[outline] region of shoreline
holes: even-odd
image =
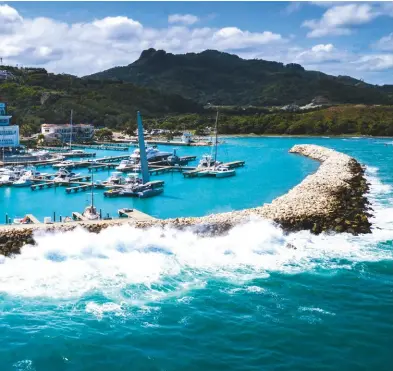
[[[275,199],[270,203],[254,208],[200,217],[186,217],[167,219],[160,219],[145,221],[135,221],[131,219],[123,219],[49,224],[9,226],[5,225],[0,227],[0,254],[7,255],[18,254],[23,244],[34,244],[34,234],[38,231],[54,232],[58,231],[63,232],[75,229],[78,225],[91,232],[98,233],[103,229],[112,226],[128,224],[137,228],[160,227],[173,227],[178,229],[191,228],[197,233],[204,235],[220,234],[224,233],[236,225],[246,222],[255,216],[270,220],[279,225],[287,232],[303,230],[308,230],[315,234],[332,231],[337,233],[346,232],[356,235],[360,233],[371,233],[369,202],[365,196],[369,188],[364,175],[364,170],[357,160],[347,155],[325,147],[314,145],[296,145],[288,152],[318,160],[321,164],[315,173],[309,175],[300,183],[285,194]]]
[[[337,139],[344,138],[369,139],[393,139],[393,136],[372,136],[362,135],[350,134],[328,135],[329,134],[321,135],[302,135],[280,134],[256,134],[251,133],[247,134],[219,134],[218,137],[225,138],[225,137],[238,138],[248,138],[252,137],[259,138],[259,137],[266,138],[272,137],[273,138],[315,138],[330,139],[339,138]]]

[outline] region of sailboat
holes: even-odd
[[[198,177],[209,176],[213,176],[219,178],[234,176],[236,174],[235,170],[231,169],[228,167],[222,164],[222,162],[217,161],[218,137],[218,122],[219,112],[217,111],[215,126],[215,136],[214,145],[212,148],[212,153],[209,155],[204,155],[200,161],[197,167],[198,171]]]
[[[139,110],[137,114],[138,134],[140,162],[141,167],[142,179],[137,179],[137,180],[126,185],[120,189],[112,189],[108,191],[104,192],[104,196],[109,197],[117,197],[121,196],[128,197],[134,197],[145,198],[154,196],[162,193],[163,191],[162,183],[154,183],[150,182],[149,176],[148,162],[145,143],[144,138],[144,134],[142,120]]]
[[[98,213],[96,208],[94,205],[94,192],[93,173],[92,171],[91,184],[91,205],[86,207],[82,215],[87,219],[90,220],[98,220],[100,217],[99,213]]]

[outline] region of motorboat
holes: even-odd
[[[56,183],[66,183],[70,182],[71,178],[76,176],[79,175],[72,172],[70,172],[65,168],[60,168],[58,172],[56,173],[54,179],[52,180]]]
[[[163,186],[156,187],[149,183],[145,184],[131,184],[127,185],[120,189],[112,189],[104,192],[104,197],[131,197],[146,198],[155,196],[163,192]]]
[[[54,168],[72,167],[75,165],[75,162],[70,160],[66,160],[64,161],[63,161],[59,163],[53,165]]]
[[[182,134],[181,141],[184,143],[188,145],[189,145],[193,142],[192,135],[192,134],[188,132],[185,132]]]
[[[106,180],[101,183],[105,185],[106,186],[117,185],[121,185],[126,183],[124,176],[123,178],[123,173],[119,171],[115,171],[117,172],[112,172],[112,174]]]
[[[19,178],[20,174],[15,172],[11,169],[10,169],[6,168],[8,169],[3,169],[3,170],[0,175],[0,186],[5,186],[10,185]]]
[[[146,149],[146,153],[147,161],[150,162],[165,160],[170,156],[172,155],[172,153],[163,151],[160,151],[159,149],[152,147],[147,147]],[[137,150],[136,148],[132,154],[131,153],[130,159],[134,161],[134,163],[139,163],[140,161],[140,150],[138,147]]]
[[[126,178],[123,180],[125,180],[125,184],[140,184],[142,183],[142,179],[140,178],[138,173],[128,173]]]
[[[218,166],[222,163],[216,160],[215,160],[213,156],[209,154],[204,154],[206,155],[203,155],[197,167],[199,169],[205,169],[213,167]]]
[[[13,186],[18,187],[27,187],[33,184],[33,180],[31,180],[35,177],[29,172],[28,172],[23,175],[17,180],[12,183]]]
[[[73,150],[71,150],[70,153],[74,155],[83,155],[87,153],[83,150],[77,149]]]
[[[122,160],[119,165],[114,169],[118,170],[123,170],[135,164],[131,159],[124,159],[126,160]]]
[[[234,169],[230,169],[229,167],[220,165],[211,171],[211,175],[213,175],[218,178],[222,178],[227,177],[234,176],[236,173]]]

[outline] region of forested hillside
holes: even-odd
[[[13,116],[13,122],[20,125],[23,133],[27,134],[39,131],[39,125],[44,122],[53,123],[63,123],[68,122],[71,108],[74,112],[74,122],[87,122],[102,126],[107,126],[112,128],[126,126],[128,122],[134,122],[138,109],[147,117],[172,113],[198,112],[203,108],[191,101],[177,95],[163,94],[147,88],[138,87],[132,84],[112,81],[101,81],[78,78],[74,76],[62,74],[58,75],[49,73],[43,69],[18,69],[0,65],[0,70],[9,70],[15,78],[0,81],[0,101],[8,102],[8,110]]]
[[[345,103],[356,104],[393,104],[393,86],[375,86],[347,76],[332,76],[316,71],[307,71],[301,66],[297,64],[285,64],[261,60],[246,60],[230,54],[212,50],[207,50],[200,53],[189,53],[181,55],[175,55],[161,50],[150,49],[143,51],[139,59],[127,66],[113,68],[87,77],[101,80],[128,81],[140,86],[149,87],[162,92],[171,92],[193,100],[201,104],[274,106],[294,103],[301,104],[307,104],[318,95],[326,98],[332,103],[341,104]]]

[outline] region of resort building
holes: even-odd
[[[52,140],[57,139],[63,142],[69,142],[71,139],[71,132],[72,134],[72,142],[83,142],[92,140],[94,133],[94,126],[87,124],[72,124],[74,125],[66,124],[59,124],[61,125],[53,124],[42,124],[41,127],[41,132],[48,141]]]
[[[0,148],[8,148],[19,147],[19,127],[16,125],[10,125],[11,117],[13,116],[7,115],[7,105],[0,102]]]

